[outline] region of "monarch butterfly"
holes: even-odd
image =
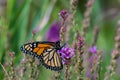
[[[36,42],[33,42],[27,43],[21,46],[21,48],[20,48],[23,53],[31,55],[38,58],[43,66],[44,66],[48,69],[55,70],[53,71],[58,71],[62,69],[63,67],[62,60],[60,56],[61,55],[57,53],[57,50],[61,50],[62,48],[65,44],[62,46],[60,46],[60,41],[52,42],[43,41],[39,42],[40,41]]]

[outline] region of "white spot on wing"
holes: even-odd
[[[47,51],[51,51],[53,49],[47,49]]]
[[[30,44],[30,47],[32,47],[32,44]]]
[[[36,47],[36,43],[34,43],[34,47]]]

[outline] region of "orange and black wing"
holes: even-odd
[[[25,44],[21,47],[21,51],[24,53],[29,54],[33,56],[38,58],[40,61],[45,67],[50,69],[53,70],[57,71],[62,69],[63,67],[62,62],[60,56],[57,52],[57,51],[56,47],[55,49],[56,43],[52,42],[34,42]]]

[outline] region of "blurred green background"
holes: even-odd
[[[45,40],[45,35],[51,24],[56,20],[60,21],[59,15],[58,14],[61,10],[65,9],[69,10],[71,6],[70,5],[70,0],[0,0],[0,62],[3,63],[6,61],[5,57],[9,51],[14,51],[15,53],[16,58],[15,62],[16,64],[19,63],[22,57],[21,53],[19,49],[21,45],[28,41],[32,40],[32,31],[37,29],[39,28],[40,29],[35,36],[35,40]],[[86,37],[86,43],[90,43],[92,42],[92,38],[94,27],[95,25],[99,26],[100,31],[97,43],[97,48],[103,50],[104,52],[102,67],[103,66],[102,70],[104,74],[106,72],[106,65],[107,67],[110,63],[110,54],[114,48],[114,39],[116,32],[117,23],[120,17],[120,0],[95,0],[95,2],[93,5],[92,10],[90,16],[90,20],[89,31]],[[88,0],[78,0],[78,5],[76,10],[75,17],[73,18],[76,22],[78,29],[81,29],[84,12],[86,9],[85,5]],[[0,66],[0,74],[2,69]],[[102,74],[103,77],[105,75],[103,74]]]

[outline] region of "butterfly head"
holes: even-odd
[[[57,41],[55,47],[57,50],[61,50],[66,44],[65,42],[61,47],[60,45],[60,41]]]

